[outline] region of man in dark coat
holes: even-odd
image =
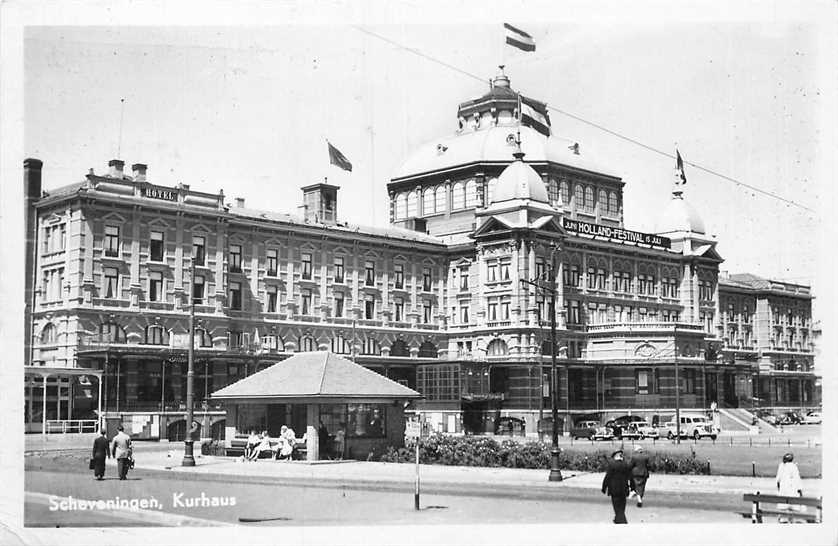
[[[637,507],[643,507],[643,497],[645,494],[645,488],[649,475],[649,457],[641,445],[635,445],[633,454],[630,465],[633,482],[633,489],[637,498]]]
[[[110,457],[109,443],[106,437],[106,431],[102,429],[99,436],[94,441],[92,454],[94,475],[97,480],[102,480],[105,473],[105,462],[106,458]]]
[[[609,463],[603,480],[602,489],[602,493],[610,495],[615,516],[613,522],[616,524],[623,524],[627,523],[625,514],[626,500],[630,490],[630,483],[631,477],[629,465],[623,461],[623,450],[617,450],[612,455],[612,459]]]

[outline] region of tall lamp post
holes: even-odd
[[[550,385],[552,425],[551,462],[548,481],[563,481],[559,466],[558,429],[558,384],[556,354],[556,291],[555,287],[557,267],[556,247],[554,246],[551,254],[550,275],[550,286],[546,288],[537,282],[522,279],[521,282],[550,292],[550,318],[551,352],[551,381]]]
[[[194,289],[195,265],[195,258],[193,254],[191,261],[190,289],[188,295],[190,302],[189,333],[187,383],[186,402],[187,409],[186,418],[186,430],[184,450],[184,456],[182,462],[182,466],[195,466],[195,461],[193,453],[192,425],[194,418],[194,350],[195,328],[195,312]]]

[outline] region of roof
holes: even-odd
[[[486,162],[511,163],[515,146],[510,143],[509,136],[515,134],[518,129],[517,124],[511,125],[506,124],[473,131],[463,131],[436,139],[421,146],[405,160],[392,180],[449,169],[463,165]],[[528,126],[520,126],[521,146],[529,163],[550,162],[610,177],[619,178],[614,172],[592,161],[585,154],[575,155],[568,147],[567,142],[555,137],[547,137]]]
[[[656,233],[664,233],[679,232],[683,231],[701,234],[706,234],[704,222],[695,208],[679,194],[674,196],[664,209],[663,213],[659,219],[657,225]]]
[[[515,199],[528,199],[545,203],[549,203],[546,187],[538,173],[529,165],[524,163],[521,159],[517,159],[500,174],[491,202],[495,203]]]
[[[298,353],[289,358],[215,392],[211,395],[213,399],[224,400],[262,398],[300,398],[305,397],[320,398],[407,399],[422,398],[419,393],[360,365],[338,355],[325,351]]]
[[[82,181],[62,186],[54,189],[44,190],[44,198],[55,199],[75,194],[88,183],[86,181]]]

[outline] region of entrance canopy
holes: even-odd
[[[358,402],[378,402],[416,399],[423,397],[417,392],[345,358],[326,351],[298,353],[291,357],[213,393],[210,397],[215,400],[245,402],[319,402],[323,403]]]

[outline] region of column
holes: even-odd
[[[319,410],[319,405],[315,404],[308,404],[306,407],[306,443],[307,451],[306,460],[310,462],[319,460],[319,438],[318,434]]]
[[[102,415],[102,380],[103,376],[101,374],[98,378],[98,399],[97,397],[98,413],[97,411],[98,420],[97,433],[102,430],[102,424],[103,420]]]
[[[42,405],[42,435],[46,434],[47,396],[47,379],[48,375],[42,375]]]

